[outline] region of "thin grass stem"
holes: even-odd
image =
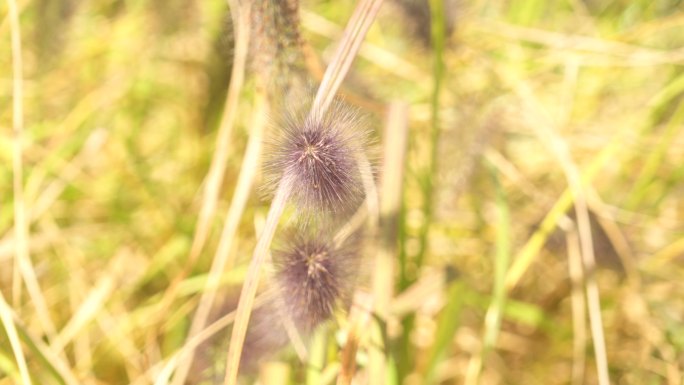
[[[23,69],[21,35],[21,29],[16,1],[8,0],[12,49],[12,67],[13,75],[12,79],[13,121],[13,178],[14,212],[15,262],[13,274],[13,301],[16,307],[20,305],[21,295],[21,282],[23,278],[32,302],[36,310],[37,317],[45,334],[50,338],[54,337],[56,328],[50,317],[48,307],[38,281],[30,258],[29,243],[29,227],[26,202],[24,194],[23,147],[24,132],[23,81]]]
[[[12,315],[12,311],[9,305],[6,301],[4,295],[0,291],[0,320],[2,323],[9,340],[11,348],[18,366],[23,385],[30,385],[32,384],[28,369],[28,368],[21,344]],[[12,5],[9,7],[17,7]]]
[[[258,285],[261,268],[266,258],[280,218],[283,212],[292,188],[288,180],[284,179],[280,182],[269,210],[263,232],[257,242],[240,296],[236,313],[235,324],[232,331],[226,365],[226,372],[224,380],[224,385],[234,385],[237,380],[239,365],[248,325]]]
[[[464,383],[468,385],[474,385],[479,383],[483,365],[490,351],[494,348],[499,337],[506,297],[505,279],[510,260],[510,211],[499,178],[493,165],[488,165],[495,186],[496,194],[496,205],[499,219],[497,225],[495,266],[492,300],[485,315],[483,339],[480,351],[471,358]]]
[[[592,233],[585,191],[581,175],[571,156],[566,144],[549,126],[551,121],[539,104],[531,90],[525,85],[518,82],[516,90],[525,101],[530,109],[536,112],[536,117],[542,117],[542,122],[533,125],[533,129],[542,141],[546,143],[562,168],[567,180],[572,199],[575,203],[575,208],[580,245],[580,249],[585,270],[588,274],[585,278],[585,289],[587,298],[590,326],[594,348],[598,379],[599,385],[609,385],[610,383],[603,325],[601,313],[599,290],[593,273],[596,267],[593,244]]]
[[[170,357],[166,360],[166,362],[162,367],[161,363],[154,366],[148,371],[148,377],[153,377],[153,373],[156,373],[154,385],[164,385],[168,384],[171,375],[185,357],[193,352],[200,345],[234,322],[236,312],[232,311],[213,322],[202,330],[199,333],[188,339],[184,345]],[[254,302],[254,310],[260,307],[267,302],[267,295],[259,295]],[[137,381],[130,385],[141,385]],[[142,383],[148,383],[146,380]]]
[[[584,284],[584,276],[578,236],[574,228],[571,228],[566,235],[566,241],[568,256],[568,261],[569,273],[572,284],[571,299],[573,327],[573,346],[572,385],[578,385],[584,383],[584,378],[586,358],[586,303],[583,290]]]
[[[226,268],[233,265],[230,255],[242,215],[253,186],[263,142],[263,133],[269,109],[267,97],[264,92],[258,92],[256,97],[249,139],[234,194],[226,215],[226,221],[223,228],[220,241],[209,272],[206,284],[206,289],[201,296],[200,301],[192,322],[188,337],[191,338],[203,329],[212,307],[216,296],[216,292],[221,276]],[[192,351],[187,354],[185,361],[179,367],[172,382],[173,385],[180,385],[184,383],[192,363],[194,355]]]
[[[190,266],[197,259],[205,243],[208,236],[211,219],[215,212],[219,193],[227,165],[232,133],[238,110],[239,95],[244,82],[245,70],[249,41],[249,22],[250,8],[249,3],[242,3],[237,0],[228,0],[229,5],[235,29],[236,40],[232,71],[223,114],[217,138],[216,148],[209,171],[207,175],[197,227],[191,248],[189,260]]]
[[[311,111],[317,113],[323,114],[332,102],[342,82],[350,68],[362,43],[384,0],[360,0],[344,32],[343,37],[338,48],[335,53],[328,68],[327,68],[313,102]]]
[[[441,126],[440,103],[445,73],[444,68],[445,25],[444,6],[443,0],[430,0],[431,32],[433,55],[433,87],[430,104],[431,114],[430,149],[430,159],[420,184],[422,188],[424,221],[419,234],[419,248],[415,260],[416,268],[420,269],[423,263],[425,254],[428,248],[428,237],[434,209],[433,202],[434,179],[437,171],[438,144]]]

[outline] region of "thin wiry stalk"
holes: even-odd
[[[576,206],[580,239],[580,243],[585,270],[590,273],[585,282],[590,324],[598,374],[598,380],[600,385],[610,385],[610,380],[608,368],[608,363],[601,311],[599,290],[593,273],[596,267],[589,218],[586,203],[583,198],[576,199]]]
[[[175,298],[180,283],[185,277],[201,253],[209,233],[211,219],[215,212],[220,188],[222,184],[227,164],[230,140],[236,117],[240,93],[244,81],[245,69],[247,58],[249,39],[249,5],[243,5],[237,0],[228,0],[229,6],[234,27],[234,33],[236,37],[232,71],[222,118],[218,134],[216,139],[217,143],[211,165],[206,177],[201,206],[196,228],[188,260],[185,269],[175,277],[165,294],[160,306],[161,312],[165,312]]]
[[[389,309],[394,287],[394,274],[395,270],[394,257],[397,252],[397,220],[400,210],[404,167],[408,130],[408,115],[407,106],[402,103],[393,103],[388,110],[388,119],[385,130],[383,169],[381,177],[381,192],[382,196],[379,221],[380,231],[378,241],[378,247],[375,259],[372,279],[373,283],[374,307],[376,313],[382,318],[386,320],[389,315]],[[385,353],[387,346],[384,352],[374,348],[370,353],[370,381],[374,384],[382,384],[386,378],[387,359]],[[379,347],[385,345],[381,334],[376,333],[372,334],[373,342]],[[373,328],[376,332],[378,326],[374,324]]]
[[[197,259],[208,237],[210,221],[216,210],[216,206],[220,189],[228,162],[230,140],[237,114],[239,96],[244,80],[245,70],[249,41],[249,16],[250,8],[248,3],[242,3],[237,0],[228,0],[232,18],[235,26],[236,43],[232,70],[224,111],[216,141],[216,149],[206,180],[200,212],[197,224],[197,228],[191,249],[189,261],[191,265]]]
[[[167,385],[171,375],[180,363],[187,355],[192,353],[200,345],[234,322],[236,312],[232,311],[213,322],[197,334],[187,340],[184,345],[166,360],[166,364],[159,363],[149,369],[147,375],[139,377],[138,381],[131,383],[131,385],[140,385],[149,383],[145,379],[155,377],[154,385]],[[267,302],[268,297],[265,295],[259,295],[254,302],[254,309],[257,309]]]
[[[31,385],[31,379],[28,372],[27,365],[24,354],[22,350],[21,344],[12,315],[12,310],[0,291],[0,320],[2,323],[9,340],[11,348],[18,365],[20,374],[24,385]]]
[[[421,184],[423,195],[423,204],[424,220],[419,232],[419,249],[415,258],[415,264],[419,270],[422,266],[428,247],[428,237],[434,209],[433,200],[433,195],[437,170],[438,143],[441,129],[440,103],[445,73],[444,57],[445,31],[444,0],[430,0],[431,35],[433,54],[433,86],[431,98],[431,106],[430,159]]]
[[[585,289],[587,297],[590,325],[594,349],[599,385],[609,385],[610,381],[608,369],[608,364],[601,312],[599,291],[594,275],[596,265],[594,253],[591,227],[588,210],[585,190],[580,173],[570,154],[566,145],[558,135],[546,125],[551,121],[539,105],[531,90],[523,84],[519,84],[516,90],[543,121],[533,126],[537,134],[549,147],[561,166],[568,182],[572,198],[574,198],[580,244],[580,249],[585,270],[588,274],[585,278]]]
[[[402,189],[408,134],[408,105],[397,102],[391,104],[388,110],[385,131],[385,139],[383,157],[383,166],[381,178],[380,221],[379,246],[376,258],[373,279],[373,287],[376,304],[376,311],[383,315],[387,315],[394,285],[393,278],[395,269],[393,259],[397,252],[397,228],[402,196]]]
[[[573,330],[573,346],[572,385],[579,385],[583,383],[584,379],[586,356],[586,305],[583,291],[584,283],[584,278],[581,255],[579,248],[579,241],[575,230],[573,227],[566,236],[566,241],[568,256],[569,273],[572,284],[571,300],[572,308]]]
[[[371,323],[371,316],[373,305],[373,299],[371,295],[361,291],[357,291],[354,298],[349,317],[349,324],[347,334],[347,341],[340,354],[340,364],[339,375],[337,379],[337,385],[350,385],[356,371],[356,356],[359,345],[366,335]]]
[[[292,187],[285,178],[278,188],[269,210],[263,232],[257,242],[247,274],[243,285],[238,304],[235,322],[231,336],[227,359],[224,384],[231,385],[236,384],[239,365],[247,329],[258,285],[261,267],[268,254],[269,248],[276,230],[278,222],[283,212]]]
[[[278,305],[276,306],[279,318],[297,355],[301,362],[308,362],[309,353],[296,326],[292,317],[284,308],[282,305],[286,300],[286,294],[282,290],[278,290]]]
[[[77,385],[81,383],[76,377],[72,369],[68,364],[67,359],[59,356],[60,354],[63,355],[63,351],[56,350],[49,346],[40,338],[31,334],[26,326],[18,317],[16,313],[12,313],[13,321],[17,329],[18,334],[25,344],[42,360],[48,365],[50,370],[58,381],[67,385]]]
[[[23,132],[24,128],[23,107],[23,70],[21,40],[21,33],[17,6],[15,1],[8,0],[12,47],[13,89],[13,133],[14,137],[13,152],[13,180],[14,206],[15,264],[13,283],[13,301],[19,307],[21,296],[21,278],[23,278],[36,311],[40,323],[45,333],[52,338],[56,332],[54,324],[50,318],[48,309],[33,268],[29,253],[29,229],[23,185]]]
[[[252,188],[258,165],[262,147],[262,139],[269,108],[267,98],[263,92],[259,92],[256,97],[255,106],[251,127],[250,135],[234,194],[226,215],[226,221],[223,228],[219,244],[208,275],[205,290],[201,296],[199,305],[193,318],[188,338],[192,337],[203,329],[214,302],[218,285],[221,275],[225,270],[227,266],[232,266],[233,262],[229,258],[239,224]],[[191,367],[195,351],[191,350],[176,372],[172,384],[177,385],[183,384]]]
[[[382,4],[383,0],[361,0],[357,6],[349,22],[339,46],[330,64],[325,73],[313,103],[311,110],[324,113],[332,102],[341,84],[352,64],[368,30],[372,24]]]
[[[489,353],[495,346],[499,335],[506,298],[505,282],[506,272],[509,265],[510,257],[510,213],[503,189],[493,166],[491,166],[491,173],[496,189],[496,203],[498,210],[497,234],[495,264],[495,270],[492,299],[485,316],[483,339],[482,347],[472,357],[469,363],[464,384],[473,385],[480,383],[483,364]]]

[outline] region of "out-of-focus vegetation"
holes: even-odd
[[[397,99],[409,104],[409,138],[397,248],[393,315],[384,326],[387,384],[597,384],[604,368],[614,384],[680,384],[684,382],[684,43],[684,3],[678,0],[448,1],[387,0],[341,90],[346,100],[368,113],[374,134],[382,144],[386,106]],[[21,383],[20,362],[25,361],[34,384],[164,384],[183,346],[216,250],[250,131],[256,84],[248,71],[242,92],[220,196],[206,246],[196,260],[189,257],[231,73],[235,40],[229,10],[224,1],[19,0],[23,75],[23,141],[13,137],[11,20],[7,1],[0,4],[0,291],[6,303],[0,337],[0,385]],[[267,384],[333,383],[340,366],[346,315],[342,314],[307,342],[311,361],[302,363],[289,347],[275,354],[242,380]],[[233,309],[267,204],[255,188],[248,202],[230,252],[236,260],[220,278],[217,318]],[[302,32],[310,56],[326,63],[353,9],[355,1],[307,1],[301,3]],[[227,341],[225,328],[207,344],[200,345],[189,382],[221,383]],[[363,339],[357,356],[356,383],[367,383],[368,356],[378,347]],[[17,204],[26,209],[29,259],[22,258],[20,237],[15,232]],[[18,144],[23,148],[23,202],[16,201],[13,162]],[[13,349],[10,322],[16,328],[24,358]],[[315,62],[310,65],[312,84],[322,75]],[[371,246],[363,257],[371,271],[374,250]],[[607,362],[594,360],[604,343]],[[379,163],[378,170],[403,166]],[[199,379],[199,366],[211,377]]]

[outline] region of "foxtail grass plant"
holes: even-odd
[[[228,352],[224,384],[232,385],[236,383],[241,355],[262,266],[266,258],[280,218],[288,201],[301,206],[333,208],[335,204],[349,206],[346,200],[356,197],[357,188],[352,185],[357,168],[361,167],[360,174],[371,175],[368,162],[351,161],[360,157],[357,153],[364,151],[360,148],[349,147],[363,143],[352,139],[346,128],[326,127],[341,117],[327,114],[339,112],[334,108],[328,111],[336,93],[354,58],[382,2],[378,0],[361,0],[358,5],[335,55],[324,76],[306,120],[298,122],[299,127],[290,127],[289,143],[276,158],[276,163],[284,168],[274,190],[274,197],[268,213],[264,229],[258,240],[240,296]],[[310,277],[323,278],[328,276],[317,274]],[[319,266],[313,263],[308,266]]]

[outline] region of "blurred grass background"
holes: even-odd
[[[409,136],[400,224],[395,295],[404,312],[388,325],[390,368],[387,383],[598,384],[592,341],[583,314],[573,313],[573,305],[584,297],[568,273],[577,247],[567,166],[582,174],[598,268],[587,273],[598,285],[610,381],[617,384],[684,384],[684,23],[684,5],[680,0],[438,1],[427,1],[386,1],[343,88],[343,95],[371,115],[375,133],[381,136],[386,104],[397,99],[409,103]],[[234,37],[225,1],[20,0],[24,81],[24,196],[30,228],[29,251],[39,292],[16,287],[17,269],[14,221],[11,30],[7,2],[0,5],[0,289],[13,313],[33,382],[39,384],[70,383],[69,376],[84,384],[153,384],[161,366],[183,345],[216,245],[247,142],[254,87],[249,75],[243,91],[222,192],[207,247],[178,288],[179,295],[168,308],[162,301],[172,281],[185,269],[201,199],[200,190],[210,163],[230,77]],[[326,62],[354,7],[352,1],[308,1],[302,1],[302,31],[310,49]],[[240,263],[223,275],[221,291],[230,299],[238,291],[255,242],[254,223],[268,207],[255,191],[247,206],[233,251]],[[246,381],[275,384],[313,383],[306,366],[286,349]],[[17,361],[5,327],[0,333],[0,384],[21,383]],[[335,373],[339,340],[328,338],[320,372]],[[201,356],[221,371],[224,346]],[[365,383],[363,345],[359,360],[359,383]],[[586,361],[586,374],[574,372]]]

